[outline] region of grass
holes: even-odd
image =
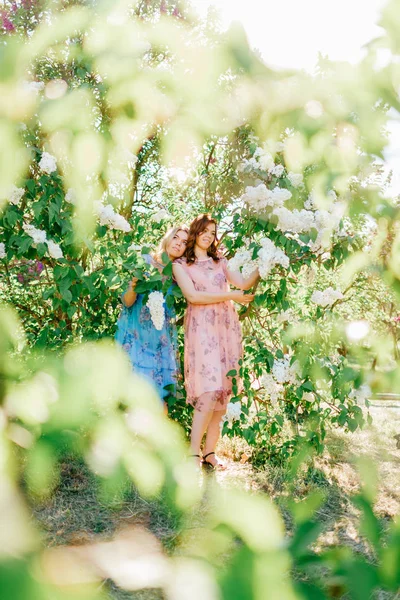
[[[328,435],[326,451],[305,468],[295,487],[289,485],[287,469],[266,464],[264,470],[255,470],[246,459],[246,443],[242,440],[222,440],[219,450],[229,464],[229,470],[215,474],[216,482],[223,487],[238,487],[267,494],[280,508],[289,537],[294,526],[287,506],[289,497],[300,500],[316,490],[322,491],[325,498],[316,515],[324,529],[316,544],[316,550],[340,543],[371,558],[369,545],[358,533],[358,512],[350,499],[360,488],[360,479],[357,468],[357,460],[363,456],[373,461],[379,477],[375,511],[384,528],[400,511],[400,451],[393,436],[400,432],[400,409],[387,404],[372,407],[373,425],[351,435],[337,430]],[[45,544],[49,546],[67,545],[78,546],[113,537],[116,531],[132,526],[144,527],[158,539],[165,553],[172,554],[180,546],[180,522],[161,500],[146,501],[131,487],[126,495],[114,502],[102,503],[99,499],[96,480],[83,463],[75,460],[63,462],[59,486],[50,499],[34,509],[35,515],[41,525]],[[129,593],[108,581],[104,584],[113,600],[161,600],[164,596],[157,588]],[[193,515],[189,535],[201,535],[202,513]],[[394,600],[395,596],[378,591],[376,598],[380,600]]]

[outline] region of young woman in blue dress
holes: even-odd
[[[143,303],[144,295],[135,292],[137,278],[132,278],[126,291],[122,296],[123,307],[118,321],[115,339],[125,350],[128,354],[134,370],[152,382],[156,387],[160,398],[164,399],[169,393],[164,387],[175,383],[179,369],[177,355],[177,337],[175,321],[175,311],[165,303],[165,321],[161,331],[155,328],[151,319],[149,308]],[[185,252],[188,235],[188,226],[180,225],[169,230],[162,239],[156,251],[151,255],[144,255],[146,262],[161,271],[164,267],[161,256],[166,253],[171,261],[181,257]]]

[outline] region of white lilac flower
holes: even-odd
[[[304,208],[307,210],[311,210],[315,209],[315,201],[312,193],[310,193],[307,199],[304,203]]]
[[[159,211],[151,216],[151,221],[158,223],[159,223],[164,220],[169,218],[170,216],[168,212],[164,209],[160,209]]]
[[[251,157],[250,159],[244,159],[242,163],[240,164],[238,168],[239,172],[247,171],[251,170],[255,170],[259,168],[259,165],[255,157]]]
[[[109,204],[105,206],[100,202],[96,204],[96,208],[98,213],[100,225],[110,225],[113,219],[114,215],[114,210],[113,205]]]
[[[269,238],[263,238],[261,241],[261,248],[258,253],[258,266],[260,275],[263,279],[267,278],[273,267],[278,264],[287,269],[289,266],[289,259],[285,253],[281,249],[277,248]]]
[[[242,269],[242,273],[245,279],[249,278],[254,272],[255,272],[258,267],[258,262],[257,260],[253,260],[243,265]]]
[[[266,278],[274,267],[279,264],[285,268],[289,267],[289,259],[283,251],[275,246],[269,238],[261,238],[260,243],[261,247],[258,251],[255,259],[253,259],[253,249],[249,249],[245,248],[237,252],[234,257],[229,260],[228,267],[231,271],[241,271],[244,277],[247,278],[258,268],[262,278]]]
[[[127,249],[128,252],[139,251],[141,250],[142,246],[138,244],[132,243]]]
[[[314,213],[303,209],[299,211],[295,208],[292,212],[284,207],[277,207],[272,213],[278,217],[277,229],[286,232],[296,233],[309,232],[315,225]]]
[[[359,388],[355,388],[350,392],[349,397],[350,398],[357,404],[365,404],[365,401],[369,399],[371,397],[372,393],[370,386],[366,384],[362,384]]]
[[[287,176],[292,186],[297,188],[298,187],[303,183],[303,175],[300,173],[289,172]]]
[[[275,206],[282,206],[285,201],[290,199],[292,197],[292,193],[289,190],[276,186],[272,191]]]
[[[248,206],[249,208],[257,213],[264,211],[268,206],[274,206],[271,192],[264,183],[260,183],[259,185],[255,186],[247,186],[244,193],[241,198]]]
[[[269,397],[273,405],[277,405],[276,404],[279,398],[283,391],[283,386],[275,381],[275,380],[271,373],[266,373],[261,376],[260,381],[261,385],[265,390],[266,393]]]
[[[292,309],[288,309],[285,311],[281,311],[276,317],[278,322],[283,323],[291,321],[293,318],[293,313]]]
[[[254,153],[253,158],[258,159],[259,166],[260,166],[262,170],[269,171],[274,165],[274,161],[272,156],[271,153],[266,150],[262,148],[258,147]]]
[[[131,227],[127,220],[121,215],[119,213],[115,213],[114,218],[112,222],[111,227],[113,229],[119,230],[127,233],[127,232],[131,231]]]
[[[237,252],[234,257],[229,260],[228,264],[228,268],[232,271],[237,271],[247,263],[252,260],[252,251],[247,249],[242,249]]]
[[[164,298],[163,294],[158,291],[152,291],[149,295],[146,305],[149,309],[151,317],[154,327],[158,330],[162,330],[165,321]]]
[[[47,235],[45,231],[41,230],[38,229],[31,224],[25,223],[24,223],[22,227],[26,234],[30,236],[33,240],[35,244],[45,243],[47,238]]]
[[[43,152],[42,155],[41,159],[39,162],[39,167],[45,172],[49,174],[55,171],[56,171],[57,167],[56,160],[54,156],[47,152]]]
[[[19,188],[14,185],[13,185],[10,190],[10,195],[9,193],[8,199],[9,203],[13,204],[14,205],[18,205],[20,202],[25,192],[25,188]]]
[[[282,206],[284,201],[290,199],[292,195],[290,191],[285,189],[282,189],[277,186],[272,190],[268,189],[265,184],[262,182],[255,186],[247,186],[244,193],[241,198],[248,205],[250,209],[257,213],[263,212],[268,207],[273,207]]]
[[[290,360],[291,360],[289,356],[285,356],[284,358],[279,360],[275,360],[273,365],[272,372],[273,376],[277,383],[282,384],[286,383],[293,384],[297,383],[298,381],[301,369],[300,370],[300,365],[297,360],[290,364]]]
[[[65,195],[65,200],[67,203],[74,204],[76,200],[76,194],[74,189],[73,188],[69,188],[67,191],[67,193]]]
[[[99,221],[101,225],[106,225],[113,229],[120,230],[126,232],[131,231],[131,227],[127,220],[123,216],[118,213],[114,212],[114,207],[110,204],[104,206],[101,201],[96,201],[94,205],[95,210],[99,217]]]
[[[242,410],[240,401],[235,403],[231,402],[227,405],[227,410],[224,419],[231,423],[236,420],[239,420]]]
[[[280,177],[281,177],[284,171],[285,170],[283,165],[279,164],[275,164],[273,168],[269,169],[269,174],[273,175],[279,178]]]
[[[6,257],[6,252],[5,245],[2,241],[0,244],[0,259],[2,259]]]
[[[312,302],[322,307],[332,306],[331,305],[338,300],[343,299],[343,294],[338,290],[333,289],[332,287],[328,287],[328,288],[322,291],[318,290],[314,291],[310,299]]]
[[[63,253],[61,247],[53,241],[51,240],[47,240],[48,252],[51,257],[56,259],[63,258]]]

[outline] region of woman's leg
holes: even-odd
[[[191,434],[191,447],[193,454],[200,454],[200,448],[202,439],[205,432],[208,426],[213,415],[213,411],[208,411],[202,412],[195,409],[193,414],[193,418]]]
[[[220,436],[220,424],[223,417],[227,410],[225,409],[221,411],[213,411],[207,430],[206,441],[203,454],[205,456],[209,453],[214,452],[218,441]],[[215,466],[219,462],[216,458],[214,454],[211,454],[206,460]]]

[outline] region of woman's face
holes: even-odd
[[[178,230],[180,231],[176,232],[169,243],[166,248],[168,254],[171,260],[182,257],[185,251],[188,237],[188,232],[182,230]]]
[[[196,245],[204,250],[208,250],[208,249],[214,241],[216,237],[216,225],[213,223],[209,223],[201,233],[196,236]]]

